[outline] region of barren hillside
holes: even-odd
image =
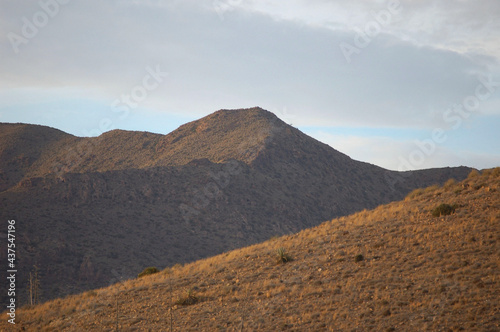
[[[500,269],[499,265],[500,239],[500,168],[484,171],[482,175],[472,172],[464,182],[449,181],[442,187],[435,186],[414,191],[406,199],[326,222],[316,227],[185,265],[175,265],[156,274],[118,283],[109,287],[61,299],[18,311],[18,327],[30,331],[73,331],[86,330],[113,331],[117,329],[131,331],[251,331],[337,331],[341,330],[410,331],[422,330],[441,331],[498,331],[500,327]],[[447,204],[454,208],[449,215],[438,215],[434,210],[442,204]],[[278,248],[284,248],[290,261],[278,263]],[[6,331],[10,327],[2,319],[0,327]]]

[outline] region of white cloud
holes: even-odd
[[[500,2],[494,0],[474,1],[401,1],[402,9],[348,64],[339,47],[342,42],[352,43],[357,34],[354,28],[362,29],[375,18],[372,14],[388,8],[388,1],[292,0],[288,1],[256,0],[111,1],[92,3],[80,0],[71,0],[26,44],[19,45],[19,54],[15,53],[7,37],[9,32],[22,33],[23,17],[30,19],[41,8],[38,1],[23,2],[9,0],[0,2],[0,97],[1,114],[25,111],[29,99],[35,113],[37,103],[75,98],[82,104],[97,105],[80,117],[87,119],[94,113],[97,122],[109,112],[109,105],[141,82],[147,66],[159,66],[170,75],[140,105],[148,114],[169,115],[183,113],[193,119],[222,108],[239,108],[257,105],[270,110],[287,108],[295,126],[363,126],[431,129],[443,125],[443,113],[454,104],[475,93],[479,75],[491,74],[499,81]],[[500,113],[500,88],[494,95],[481,103],[477,116]],[[76,116],[73,126],[80,124]],[[393,146],[395,152],[403,147]],[[376,154],[369,157],[379,160]]]
[[[484,54],[500,59],[500,45],[498,41],[500,34],[500,2],[493,0],[472,1],[456,0],[405,0],[380,0],[376,1],[370,0],[347,1],[339,0],[311,0],[271,1],[247,0],[235,1],[225,0],[224,2],[230,4],[229,8],[258,12],[272,17],[278,20],[289,20],[311,25],[334,29],[351,30],[356,27],[363,28],[368,21],[374,20],[374,14],[379,13],[394,5],[402,9],[399,15],[393,17],[390,24],[384,27],[385,32],[398,36],[401,40],[408,40],[420,45],[438,47],[463,53]]]
[[[164,84],[145,101],[145,106],[169,111],[181,109],[199,114],[221,108],[260,105],[268,108],[286,105],[302,110],[297,119],[303,125],[369,124],[383,126],[434,126],[433,109],[442,113],[446,107],[468,95],[477,83],[475,73],[488,71],[487,66],[468,57],[449,51],[417,46],[397,39],[389,34],[381,34],[348,65],[339,49],[339,43],[353,40],[355,33],[347,31],[323,29],[290,21],[278,22],[261,15],[249,15],[237,10],[228,12],[223,22],[212,12],[188,2],[164,7],[143,6],[135,3],[90,5],[79,0],[67,5],[17,56],[4,47],[5,60],[1,72],[0,87],[8,88],[41,87],[61,88],[73,87],[83,90],[89,97],[113,99],[129,90],[143,78],[145,67],[158,65],[170,74]],[[258,8],[282,8],[277,2],[241,2],[242,6],[252,5]],[[318,1],[309,15],[312,21],[314,12],[326,13],[326,7],[340,5],[335,2],[329,5]],[[303,2],[296,0],[287,16],[302,8]],[[352,6],[366,9],[365,16],[370,14],[365,2],[342,9],[350,11]],[[11,29],[16,30],[16,24],[11,24]]]

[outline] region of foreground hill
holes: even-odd
[[[182,266],[177,265],[153,275],[118,283],[109,287],[61,299],[17,311],[18,326],[30,331],[56,330],[61,331],[89,330],[102,331],[126,330],[179,331],[253,330],[272,331],[336,331],[340,330],[413,331],[421,330],[444,331],[498,331],[500,327],[500,270],[498,256],[500,249],[500,168],[484,171],[481,176],[475,171],[463,182],[448,181],[442,188],[436,186],[413,192],[404,200],[326,222],[317,227]],[[452,204],[456,210],[450,215],[433,216],[433,210],[441,204]],[[291,259],[288,263],[277,263],[275,251],[284,247]],[[8,324],[2,319],[0,329],[7,330]]]
[[[354,160],[279,120],[274,114],[258,108],[239,110],[221,110],[204,118],[184,125],[167,135],[115,130],[94,138],[80,138],[46,127],[21,124],[2,124],[0,140],[0,219],[5,223],[12,218],[18,222],[17,250],[19,274],[20,302],[26,302],[26,278],[36,265],[40,272],[42,299],[48,299],[107,285],[118,277],[132,277],[149,264],[161,267],[191,261],[266,240],[273,236],[288,234],[316,225],[322,221],[400,199],[415,188],[443,182],[450,178],[464,179],[471,170],[465,167],[436,169],[399,173]],[[5,258],[6,249],[1,247],[0,258]],[[0,271],[0,278],[5,278],[5,271]],[[6,294],[1,294],[0,299],[6,300]]]

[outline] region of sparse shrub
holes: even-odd
[[[450,179],[446,181],[443,187],[446,189],[449,189],[456,185],[456,183],[457,183],[455,179]]]
[[[474,178],[480,175],[479,171],[474,169],[474,170],[471,171],[468,175],[468,179]]]
[[[445,203],[441,204],[432,211],[432,215],[435,217],[438,217],[444,215],[449,215],[455,212],[456,207],[458,207],[454,204],[455,205],[443,204]]]
[[[424,192],[427,193],[433,193],[440,188],[440,186],[436,184],[431,186],[430,186],[424,189]]]
[[[292,257],[287,253],[285,248],[281,247],[279,248],[278,248],[276,252],[277,256],[277,262],[278,264],[282,263],[286,263],[292,261]]]
[[[187,293],[184,297],[179,298],[174,304],[186,306],[188,305],[192,305],[196,304],[199,300],[193,293],[192,289],[189,289]]]
[[[149,267],[145,269],[140,273],[138,274],[138,278],[148,275],[154,274],[160,272],[156,267]]]
[[[487,177],[491,176],[495,170],[495,168],[489,168],[491,169],[486,169],[482,170],[481,174],[483,175],[481,176]]]
[[[362,254],[358,254],[359,255],[356,255],[354,260],[356,261],[354,262],[360,262],[364,260],[364,256]]]
[[[406,197],[408,199],[412,199],[417,197],[423,194],[424,193],[424,189],[420,188],[417,188],[410,192]]]
[[[500,176],[500,167],[495,167],[497,168],[492,169],[490,175],[496,177]]]
[[[86,293],[87,297],[93,297],[97,296],[97,291],[93,290],[91,290]]]

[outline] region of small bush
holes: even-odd
[[[292,261],[292,258],[286,251],[283,247],[279,247],[276,252],[277,256],[277,262],[278,264],[282,263],[286,263]]]
[[[93,297],[97,296],[97,292],[95,290],[91,290],[89,291],[84,294],[88,297]]]
[[[140,273],[138,274],[138,278],[148,275],[154,274],[160,272],[156,267],[149,267],[145,269]]]
[[[359,255],[356,255],[354,260],[356,261],[354,262],[360,262],[364,260],[364,256],[360,254],[358,254]]]
[[[449,189],[456,185],[457,181],[454,179],[450,179],[446,181],[443,187],[446,189]]]
[[[196,304],[199,300],[193,293],[194,292],[191,289],[187,292],[186,296],[180,298],[174,303],[177,305],[184,305],[182,306],[192,305]]]
[[[418,188],[416,189],[415,189],[406,196],[407,199],[412,199],[422,195],[424,193],[424,189],[422,188]]]
[[[495,167],[497,168],[492,169],[490,175],[496,177],[500,176],[500,167]]]
[[[424,189],[424,193],[433,193],[437,190],[440,189],[440,186],[436,184],[433,185],[428,187]]]
[[[468,175],[468,179],[474,178],[480,175],[479,171],[475,169],[473,169]]]
[[[432,215],[435,217],[439,217],[443,215],[449,215],[455,212],[456,207],[457,207],[454,203],[454,205],[445,204],[441,204],[432,211]]]

